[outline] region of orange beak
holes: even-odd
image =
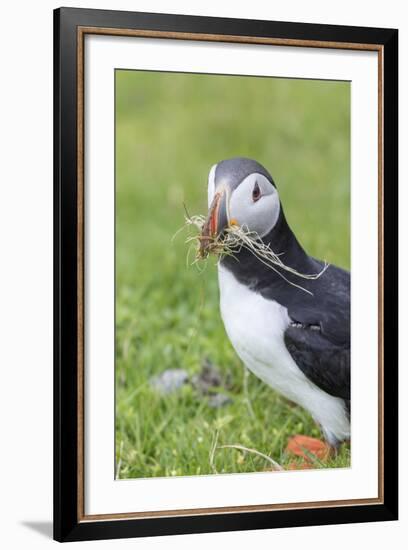
[[[211,244],[223,230],[228,225],[228,221],[226,205],[226,193],[223,189],[215,193],[215,194],[209,210],[207,218],[201,233],[201,240],[199,254],[202,258],[207,256],[211,248]]]

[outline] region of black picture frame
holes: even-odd
[[[281,527],[396,520],[398,516],[398,424],[397,398],[398,390],[397,358],[398,342],[397,286],[398,214],[397,204],[398,126],[398,30],[388,29],[205,17],[68,8],[61,8],[54,11],[54,395],[54,538],[59,541],[67,541],[272,528]],[[77,309],[83,290],[78,287],[78,265],[80,258],[78,203],[80,192],[78,185],[78,136],[78,117],[78,29],[82,27],[95,27],[122,30],[129,29],[207,35],[228,36],[307,41],[318,43],[371,44],[381,47],[383,58],[382,90],[383,94],[382,170],[383,176],[383,353],[385,366],[383,374],[383,492],[381,502],[346,506],[323,506],[298,509],[220,513],[112,520],[80,520],[78,492],[83,479],[79,479],[78,426],[82,420],[78,416],[78,390],[81,383],[77,368],[81,327],[78,320]]]

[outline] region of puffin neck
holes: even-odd
[[[287,223],[283,210],[281,206],[278,220],[273,228],[262,240],[275,254],[280,255],[280,258],[285,265],[296,270],[301,273],[314,273],[316,270],[316,266],[305,252]],[[226,256],[222,258],[221,265],[231,271],[240,282],[252,287],[261,287],[265,284],[270,285],[275,280],[281,284],[282,278],[280,274],[284,274],[286,278],[291,279],[294,277],[283,269],[277,266],[275,271],[261,262],[253,253],[243,248],[233,256]]]

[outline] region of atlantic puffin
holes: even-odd
[[[211,168],[208,178],[208,200],[209,212],[201,236],[205,244],[211,238],[220,236],[231,223],[241,225],[255,232],[282,260],[284,264],[303,274],[322,274],[314,279],[301,279],[301,286],[297,275],[277,268],[272,271],[247,249],[242,248],[233,255],[221,255],[218,264],[218,275],[221,316],[228,336],[236,352],[246,367],[267,384],[308,411],[319,426],[330,449],[337,449],[340,443],[350,439],[350,272],[330,264],[325,270],[325,263],[308,255],[288,225],[274,180],[268,171],[257,161],[247,158],[233,158],[219,162]]]

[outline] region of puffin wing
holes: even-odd
[[[322,333],[317,326],[306,326],[299,323],[293,323],[285,331],[284,338],[287,349],[298,366],[308,379],[328,394],[350,401],[350,346],[333,342]]]
[[[301,285],[310,292],[305,294],[304,290],[292,286],[282,279],[275,278],[259,290],[263,297],[276,301],[286,308],[291,321],[284,334],[285,345],[295,362],[308,379],[325,392],[348,401],[350,397],[350,273],[331,264],[317,280],[302,280]],[[299,267],[299,272],[318,273],[324,266],[323,262],[310,257],[306,268]],[[298,279],[293,279],[298,283]]]

